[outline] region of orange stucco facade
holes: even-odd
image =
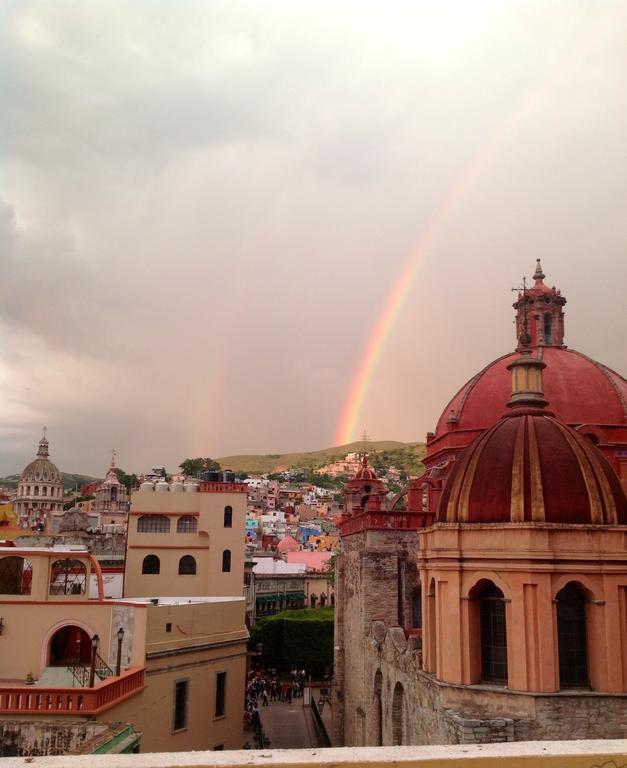
[[[481,683],[480,632],[476,598],[472,595],[482,583],[493,582],[504,594],[507,653],[507,689],[512,691],[554,693],[560,690],[556,600],[561,589],[573,582],[581,587],[586,597],[587,656],[590,688],[595,691],[609,693],[627,693],[627,569],[624,528],[565,525],[505,525],[438,524],[419,534],[419,563],[423,612],[423,667],[446,683],[469,685]]]

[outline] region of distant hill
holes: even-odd
[[[223,457],[216,459],[222,468],[250,474],[263,474],[283,471],[295,468],[315,469],[342,458],[349,452],[362,452],[364,448],[363,440],[351,443],[311,452],[257,455],[238,455]],[[425,443],[405,443],[398,441],[368,441],[367,450],[375,465],[383,458],[408,474],[415,475],[420,473],[423,467],[421,460],[425,453]]]
[[[102,482],[102,478],[97,478],[90,476],[79,474],[61,472],[62,479],[62,483],[64,491],[74,490],[77,486],[80,491],[80,485],[98,481]],[[16,487],[19,481],[20,474],[15,474],[0,479],[0,486],[11,487],[11,488]]]

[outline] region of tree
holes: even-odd
[[[195,477],[206,471],[217,471],[221,469],[219,463],[210,458],[190,458],[186,459],[179,464],[181,470],[186,476]]]
[[[139,488],[139,481],[137,475],[133,473],[129,475],[121,468],[117,467],[114,470],[119,482],[124,485],[128,493],[132,492],[131,491]]]

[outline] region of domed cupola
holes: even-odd
[[[387,489],[384,483],[378,478],[375,469],[368,464],[368,455],[364,454],[361,465],[355,474],[354,478],[347,483],[344,489],[344,504],[346,514],[351,514],[358,509],[375,506],[380,510],[382,499],[387,495]]]
[[[61,475],[58,469],[49,459],[49,443],[44,429],[44,434],[40,440],[35,460],[29,463],[23,471],[20,478],[20,482],[36,482],[57,483],[61,483]]]
[[[50,522],[50,514],[62,512],[62,481],[61,474],[58,469],[49,459],[49,443],[46,436],[46,427],[39,443],[36,458],[26,466],[20,477],[14,507],[21,528],[41,529]]]
[[[543,397],[542,370],[547,366],[544,361],[531,355],[528,336],[520,341],[526,350],[506,367],[512,372],[512,396],[507,405],[511,410],[470,444],[456,463],[444,488],[438,509],[437,522],[490,523],[523,522],[610,525],[627,525],[627,500],[616,473],[598,449],[578,432],[555,418],[546,408],[547,402]]]

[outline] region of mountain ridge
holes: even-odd
[[[314,451],[273,454],[245,454],[220,457],[215,459],[224,469],[255,474],[263,474],[279,472],[300,467],[316,469],[345,457],[347,453],[362,453],[364,449],[364,441],[355,442]],[[368,441],[365,446],[368,453],[374,456],[385,453],[400,460],[405,454],[414,471],[419,471],[422,466],[421,461],[426,449],[424,442],[405,442],[390,440]]]

